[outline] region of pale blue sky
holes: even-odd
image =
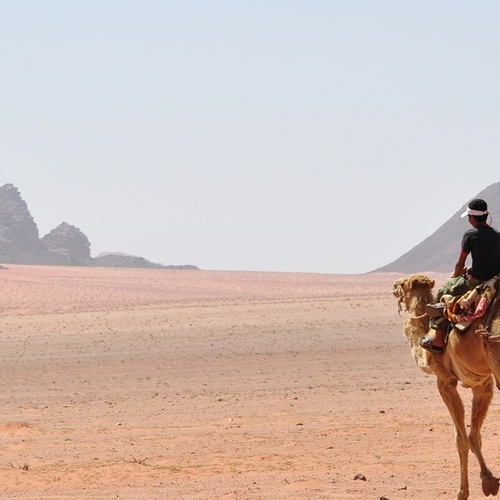
[[[500,59],[499,1],[253,1],[0,0],[0,185],[11,182],[19,188],[43,236],[63,220],[78,227],[90,238],[92,255],[107,251],[121,251],[166,264],[193,264],[205,269],[343,273],[362,273],[387,264],[431,234],[473,196],[500,179]]]

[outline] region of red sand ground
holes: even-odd
[[[398,316],[396,300],[390,294],[397,274],[345,275],[109,269],[19,266],[1,269],[0,333],[1,337],[0,498],[257,499],[453,499],[458,483],[458,463],[452,423],[436,391],[434,379],[421,373],[412,360],[401,330],[404,318]],[[500,421],[497,395],[483,431],[485,455],[493,471],[500,474]],[[471,498],[482,498],[478,466],[471,454]],[[461,388],[466,403],[470,401],[470,392]],[[367,480],[354,478],[361,473]]]

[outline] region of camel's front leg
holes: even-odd
[[[438,377],[437,383],[438,389],[441,396],[448,409],[454,423],[455,429],[455,437],[460,463],[460,486],[456,496],[456,500],[466,500],[469,496],[468,469],[468,457],[469,445],[466,432],[464,417],[464,409],[463,404],[457,389],[457,381],[444,381]]]
[[[493,396],[493,380],[490,376],[482,385],[472,389],[473,394],[471,416],[471,429],[469,435],[469,443],[471,451],[476,455],[481,471],[482,486],[483,492],[486,496],[492,495],[494,496],[498,493],[499,487],[498,479],[494,477],[486,465],[481,450],[482,446],[481,429]]]

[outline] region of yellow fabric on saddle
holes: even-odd
[[[499,283],[499,276],[496,276],[480,284],[460,297],[448,295],[443,295],[441,301],[445,306],[445,315],[449,321],[456,324],[455,326],[462,330],[466,329],[470,323],[484,315],[492,301],[498,289]]]

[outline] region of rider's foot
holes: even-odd
[[[425,337],[421,338],[419,342],[421,347],[433,353],[437,354],[441,354],[444,352],[445,348],[444,343],[441,345],[438,344],[435,339],[426,335]]]

